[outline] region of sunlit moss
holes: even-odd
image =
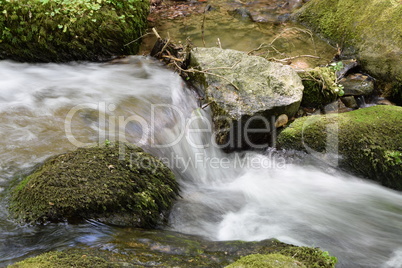
[[[325,153],[328,148],[332,152],[338,152],[341,157],[339,161],[340,167],[351,172],[377,181],[386,186],[397,189],[402,190],[402,174],[401,163],[402,141],[402,107],[394,106],[374,106],[346,113],[338,114],[331,114],[323,116],[318,115],[296,119],[291,125],[279,134],[278,138],[278,142],[281,147],[287,149],[306,150],[307,146],[317,152]],[[335,143],[327,143],[331,138]],[[336,147],[330,149],[331,145]]]
[[[77,60],[91,60],[96,61],[110,59],[112,56],[137,53],[139,48],[139,42],[132,42],[140,37],[146,29],[147,23],[146,19],[149,12],[149,0],[128,0],[124,1],[108,0],[58,0],[54,1],[44,0],[0,0],[0,9],[3,13],[0,17],[0,59],[8,58],[21,61],[54,62]]]
[[[299,21],[331,41],[332,45],[339,45],[342,49],[354,51],[359,61],[365,70],[375,77],[388,82],[391,86],[389,96],[402,103],[402,64],[400,64],[402,55],[402,6],[400,1],[394,0],[310,0],[293,16]]]

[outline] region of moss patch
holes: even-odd
[[[147,24],[146,18],[149,12],[149,0],[127,0],[123,1],[113,0],[28,0],[0,0],[0,9],[2,13],[0,17],[0,59],[11,59],[19,61],[38,62],[59,62],[77,60],[89,60],[96,61],[110,59],[112,56],[137,53],[139,48],[139,42],[130,42],[138,38],[145,32]]]
[[[286,129],[279,134],[278,139],[279,146],[286,149],[306,150],[306,145],[317,152],[322,152],[338,150],[338,152],[342,157],[339,162],[341,168],[358,175],[375,180],[386,186],[400,190],[402,190],[402,165],[401,161],[402,149],[402,108],[397,106],[375,106],[346,113],[321,116],[302,117],[296,120]],[[331,148],[327,142],[327,138],[335,138],[337,141],[337,148]]]
[[[79,254],[67,253],[55,251],[53,252],[48,252],[32,258],[29,258],[20,262],[7,266],[10,268],[55,268],[53,267],[64,268],[78,267],[85,268],[94,267],[105,268],[120,267],[120,266],[109,262],[101,258]]]
[[[265,240],[256,242],[234,241],[211,241],[195,236],[160,230],[149,230],[130,228],[130,229],[117,234],[116,241],[109,241],[108,245],[114,250],[107,250],[101,245],[94,247],[85,246],[70,248],[62,251],[50,252],[17,263],[9,267],[64,267],[65,262],[70,267],[204,267],[217,268],[226,266],[233,267],[239,267],[234,265],[239,260],[247,260],[247,264],[256,263],[264,266],[245,266],[249,267],[271,267],[266,265],[270,259],[275,261],[283,261],[279,267],[294,267],[333,268],[337,258],[329,256],[328,252],[324,252],[317,248],[299,247],[282,243],[276,240]],[[93,261],[93,266],[86,266],[89,259]],[[285,266],[286,263],[297,265],[295,266]]]
[[[302,7],[294,16],[298,20],[334,43],[346,48],[350,47],[357,52],[358,59],[366,71],[375,77],[392,83],[396,92],[394,97],[400,102],[402,101],[400,90],[400,85],[402,81],[402,66],[400,63],[402,56],[402,6],[399,0],[374,0],[370,1],[360,0],[311,0]]]
[[[312,107],[317,108],[322,107],[336,100],[338,96],[339,92],[339,88],[336,82],[336,78],[335,71],[327,67],[317,68],[303,72],[298,73],[301,78],[304,87],[302,100],[301,105],[305,107]]]
[[[27,177],[13,190],[10,202],[10,209],[13,215],[26,222],[37,222],[41,223],[49,221],[79,220],[85,218],[94,218],[106,223],[144,227],[151,227],[159,223],[163,217],[168,211],[178,193],[178,186],[173,174],[164,164],[141,149],[123,144],[118,144],[101,147],[80,148],[75,151],[57,156],[46,161],[43,166]]]
[[[302,247],[290,247],[280,251],[281,254],[291,257],[297,260],[302,263],[309,268],[334,268],[337,262],[337,258],[330,255],[327,251],[323,251],[318,248]]]
[[[264,254],[266,255],[258,254],[254,254],[243,257],[234,263],[225,267],[230,268],[263,268],[261,267],[268,268],[288,268],[297,267],[304,268],[307,267],[290,257],[288,257],[281,254]]]

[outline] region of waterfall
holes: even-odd
[[[292,244],[319,247],[338,257],[340,267],[402,267],[402,197],[400,193],[321,164],[311,156],[298,152],[269,150],[240,152],[227,154],[215,145],[210,111],[199,107],[196,94],[187,87],[180,77],[151,59],[132,56],[127,64],[72,63],[68,64],[28,64],[0,61],[0,183],[0,189],[9,186],[13,176],[53,155],[74,149],[79,145],[88,145],[99,142],[121,140],[137,144],[158,157],[174,171],[181,185],[181,197],[174,206],[170,216],[168,229],[184,233],[200,235],[212,240],[239,240],[254,241],[273,238]],[[27,231],[7,221],[0,221],[0,231],[3,235],[2,243]],[[38,241],[33,245],[14,245],[14,249],[30,252],[39,248],[51,248],[45,243],[57,243],[58,236],[53,230],[46,233],[52,240]],[[63,232],[58,241],[89,240],[85,232]],[[0,248],[0,258],[10,253],[6,248]],[[0,212],[6,216],[6,205],[2,200]],[[46,232],[42,227],[37,234]]]

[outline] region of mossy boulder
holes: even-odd
[[[120,144],[98,147],[80,148],[74,151],[59,155],[48,160],[40,167],[16,186],[11,195],[10,210],[15,217],[25,222],[34,223],[55,222],[68,220],[72,222],[90,218],[106,223],[125,226],[152,227],[163,222],[173,202],[178,194],[178,185],[172,172],[162,162],[145,152],[140,148],[120,143]]]
[[[205,101],[211,108],[215,131],[216,143],[224,149],[229,150],[255,148],[267,144],[270,128],[269,123],[272,118],[276,119],[280,115],[285,114],[290,118],[294,116],[300,105],[303,89],[301,80],[295,71],[289,66],[271,62],[259,56],[250,56],[245,53],[236,50],[213,48],[195,48],[191,51],[190,66],[199,71],[194,73],[193,80],[204,90]],[[258,130],[248,132],[246,130]]]
[[[298,267],[325,268],[333,268],[337,260],[328,253],[317,248],[303,247],[298,247],[280,242],[276,240],[265,240],[256,242],[236,241],[211,241],[195,236],[160,230],[149,230],[130,228],[131,230],[123,229],[117,234],[116,239],[108,242],[109,248],[113,246],[113,250],[105,249],[104,245],[92,246],[82,246],[66,249],[60,252],[54,251],[45,253],[16,263],[8,267],[128,267],[203,267],[218,268],[227,266],[231,267],[244,256],[247,260],[249,254],[264,257],[268,255],[280,256],[280,260],[285,260],[299,265]],[[257,266],[266,268],[270,266]]]
[[[302,100],[301,105],[305,107],[318,108],[324,107],[326,105],[335,101],[340,93],[340,89],[336,82],[336,78],[335,71],[328,67],[316,67],[316,68],[298,73],[301,78],[304,87]]]
[[[122,267],[121,266],[105,260],[105,259],[93,256],[89,256],[85,254],[69,253],[62,252],[58,251],[53,251],[51,252],[45,253],[19,262],[8,266],[10,268],[55,268],[53,267],[62,268],[69,268],[73,267],[88,268],[96,267],[103,268]]]
[[[61,62],[79,60],[102,61],[119,55],[136,54],[139,49],[139,42],[135,40],[145,33],[147,25],[147,16],[149,12],[149,0],[127,0],[123,1],[115,0],[0,0],[0,9],[2,13],[0,17],[0,59],[10,59],[29,62]]]
[[[376,181],[387,187],[402,190],[402,107],[394,106],[374,106],[340,114],[318,115],[296,119],[292,124],[278,135],[278,144],[281,148],[301,150],[314,154],[320,159],[325,160],[333,154],[340,156],[340,159],[336,158],[337,162],[329,161],[332,164],[339,164],[339,167],[353,173]]]
[[[361,0],[311,0],[294,14],[294,18],[329,40],[334,44],[338,44],[346,50],[355,51],[358,59],[364,69],[373,76],[390,84],[387,95],[402,104],[402,66],[401,62],[402,56],[402,6],[400,1],[396,0],[373,0],[369,1]]]

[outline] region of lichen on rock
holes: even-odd
[[[0,17],[0,59],[11,59],[19,61],[36,62],[61,62],[77,60],[83,60],[100,61],[109,59],[114,56],[137,53],[139,49],[139,42],[132,42],[144,34],[147,26],[147,16],[149,12],[149,0],[128,0],[124,1],[112,0],[92,0],[88,1],[80,0],[0,0],[0,9],[2,13]]]
[[[75,221],[90,218],[106,223],[125,226],[152,227],[163,222],[168,213],[171,206],[178,194],[178,185],[172,172],[160,161],[137,147],[121,143],[98,147],[80,148],[74,151],[59,155],[48,160],[40,167],[16,186],[11,195],[10,210],[15,217],[25,222],[34,223],[55,222],[68,220]]]

